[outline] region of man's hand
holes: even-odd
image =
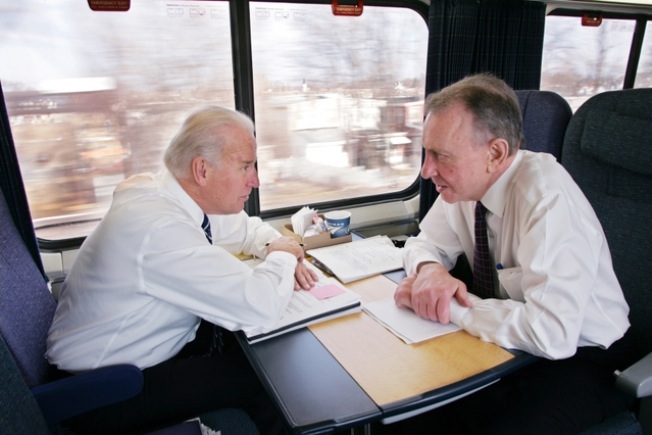
[[[450,321],[450,302],[454,297],[460,305],[470,307],[471,305],[465,283],[452,277],[442,265],[437,263],[427,263],[420,266],[417,273],[406,277],[398,286],[394,296],[397,306],[410,308],[421,317],[445,324]]]
[[[318,280],[317,274],[312,270],[307,267],[303,261],[299,261],[296,267],[295,272],[295,290],[301,290],[303,289],[308,290],[313,287]]]
[[[295,290],[308,289],[312,288],[318,280],[318,277],[315,272],[306,267],[303,261],[305,253],[302,246],[295,240],[289,237],[284,236],[269,243],[267,247],[267,252],[268,254],[273,251],[284,251],[296,256],[298,263],[295,270]]]

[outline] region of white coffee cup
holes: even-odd
[[[339,210],[331,211],[324,214],[326,225],[333,238],[345,236],[350,233],[350,226],[351,214],[349,211]]]

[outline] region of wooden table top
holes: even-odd
[[[485,342],[463,331],[447,334],[418,344],[407,344],[368,315],[363,312],[309,326],[312,332],[372,399],[379,406],[408,399],[465,379],[488,370],[514,358],[513,354],[494,344]],[[381,275],[348,284],[348,288],[360,294],[363,303],[392,297],[397,284]]]

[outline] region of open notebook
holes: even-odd
[[[391,239],[385,235],[373,237],[337,245],[311,249],[306,252],[319,267],[338,278],[343,284],[392,271],[402,269],[402,250],[394,245]]]
[[[309,291],[303,290],[294,292],[286,309],[276,325],[270,330],[264,331],[259,328],[253,328],[243,331],[249,343],[254,343],[292,331],[315,323],[361,311],[361,302],[358,294],[347,289],[339,283],[336,279],[327,277],[323,273],[310,263],[305,264],[317,273],[319,280],[315,287]],[[252,268],[262,261],[258,259],[244,260]]]

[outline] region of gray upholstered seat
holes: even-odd
[[[563,141],[567,125],[572,115],[572,109],[566,100],[558,94],[550,91],[528,90],[517,90],[516,92],[523,118],[523,124],[526,141],[524,148],[532,151],[547,152],[555,156],[559,162],[561,158]]]
[[[652,134],[652,89],[634,89],[608,92],[596,95],[584,103],[573,116],[568,126],[562,151],[562,162],[581,188],[593,206],[603,226],[611,252],[615,271],[630,306],[630,318],[633,333],[645,353],[652,352]],[[632,416],[623,414],[610,420],[600,427],[594,428],[588,433],[640,433],[640,426],[632,424]],[[651,411],[648,397],[643,404],[642,411]],[[650,363],[648,376],[652,378],[652,360]]]

